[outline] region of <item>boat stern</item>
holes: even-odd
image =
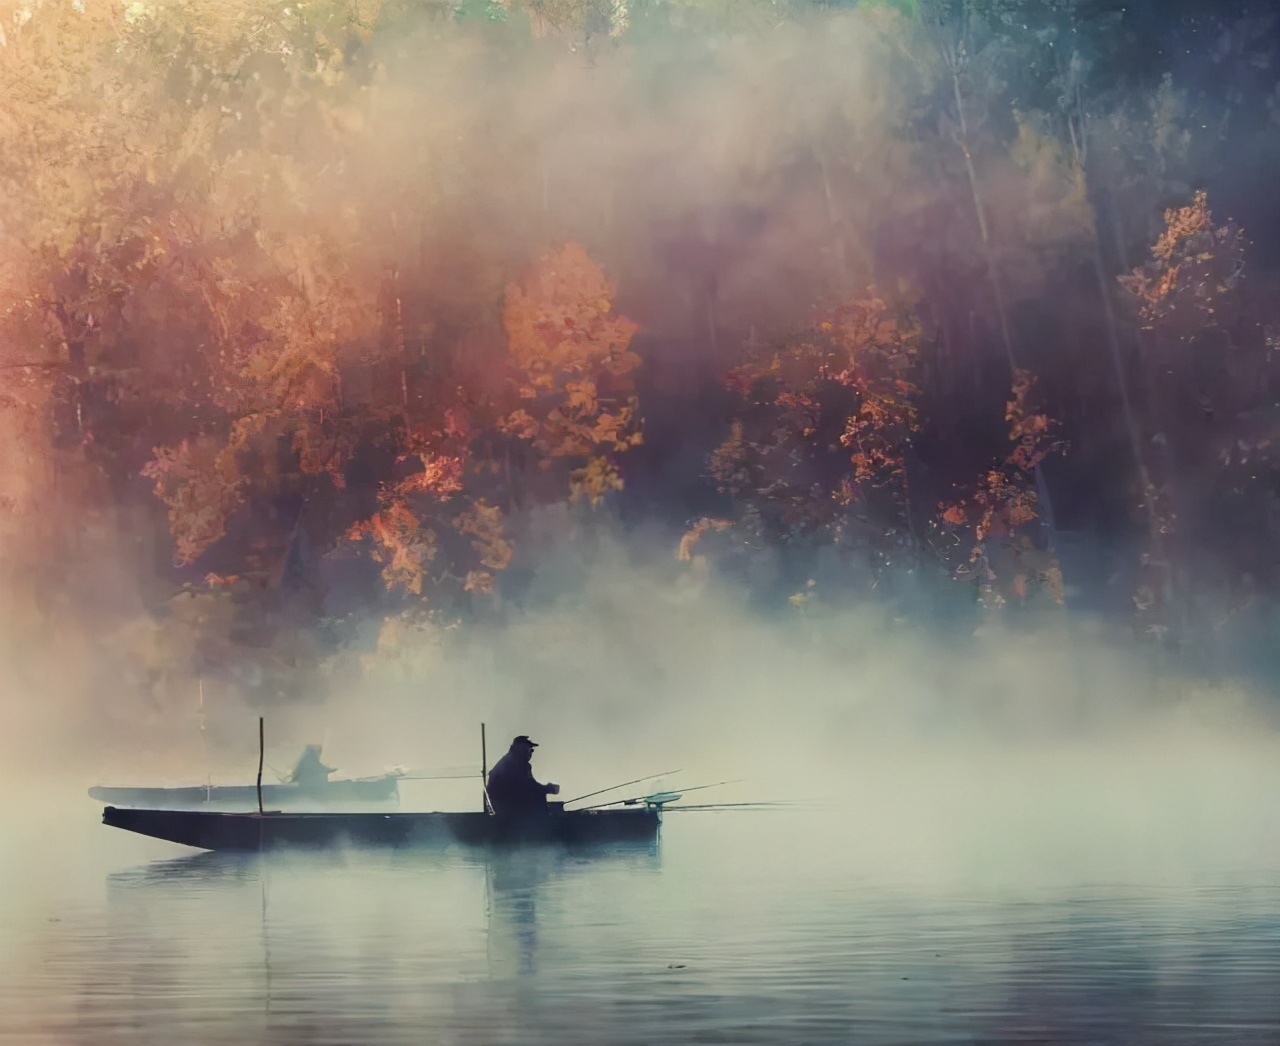
[[[217,819],[217,815],[193,811],[124,808],[105,806],[101,823],[108,826],[161,840],[206,850],[227,849],[226,829]]]

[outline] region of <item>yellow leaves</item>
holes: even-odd
[[[1062,572],[1056,561],[1041,573],[1041,579],[1055,603],[1060,606],[1065,604],[1065,596],[1064,581]]]
[[[539,423],[525,410],[521,409],[513,412],[500,419],[498,423],[499,430],[522,439],[533,440],[539,432]]]
[[[634,406],[629,405],[619,409],[616,413],[603,412],[598,415],[589,433],[589,442],[600,448],[621,452],[643,444],[643,433],[635,423],[634,418],[635,410]]]
[[[722,531],[731,528],[733,524],[729,520],[707,517],[703,517],[696,522],[681,538],[678,546],[677,557],[680,561],[692,561],[694,549],[704,535],[710,532]]]
[[[709,464],[709,471],[715,480],[720,491],[740,497],[749,493],[748,488],[752,475],[747,467],[748,458],[742,422],[736,419],[731,424],[729,437],[711,453]]]
[[[1003,515],[1009,527],[1015,527],[1027,524],[1039,517],[1036,508],[1037,496],[1032,490],[1016,490],[1005,497]]]
[[[383,564],[382,576],[388,588],[401,587],[415,594],[422,595],[427,569],[437,554],[436,535],[423,525],[404,499],[395,499],[386,504],[367,521],[355,525],[348,531],[347,540],[357,540],[363,537],[372,538],[374,543],[374,557]]]
[[[485,217],[466,217],[464,179],[485,148],[465,114],[427,114],[429,131],[411,125],[422,114],[377,77],[351,76],[345,49],[368,35],[382,0],[317,0],[300,6],[239,0],[150,0],[80,4],[34,1],[29,25],[3,24],[11,46],[0,67],[0,143],[8,188],[5,257],[0,258],[0,307],[21,297],[65,308],[45,335],[62,371],[68,355],[99,384],[82,397],[100,440],[115,430],[100,459],[129,460],[136,432],[164,424],[146,475],[167,508],[178,561],[189,564],[225,535],[233,512],[343,482],[357,448],[382,488],[374,513],[350,531],[379,559],[386,583],[420,595],[444,588],[487,592],[515,555],[498,507],[552,497],[599,501],[623,485],[618,460],[644,438],[634,386],[636,323],[615,311],[613,285],[580,244],[565,244],[534,263],[502,301],[503,340],[492,312],[504,288],[511,243],[484,242]],[[219,552],[248,559],[247,541]],[[400,129],[411,138],[386,145]],[[201,436],[177,442],[188,427]],[[77,336],[91,329],[87,351]]]
[[[564,383],[564,397],[561,410],[566,412],[576,412],[587,413],[594,412],[597,408],[597,394],[595,382],[589,381],[568,382]]]
[[[807,330],[783,346],[752,353],[727,375],[726,384],[746,400],[757,419],[751,441],[744,439],[742,421],[735,422],[734,435],[712,455],[711,470],[722,490],[750,499],[764,497],[764,490],[748,488],[763,480],[771,499],[785,498],[797,506],[813,494],[808,489],[792,489],[791,461],[820,459],[829,453],[834,427],[840,445],[848,450],[849,471],[842,475],[833,471],[819,492],[819,501],[846,507],[866,498],[872,489],[888,487],[897,497],[904,479],[905,450],[919,425],[915,379],[919,329],[903,320],[871,287],[860,293],[815,317]],[[825,510],[819,513],[787,512],[801,527],[839,525],[840,517]],[[775,468],[746,469],[747,458],[764,466],[777,461]]]
[[[1196,190],[1191,205],[1179,208],[1169,208],[1164,213],[1165,227],[1152,249],[1152,254],[1161,261],[1170,262],[1179,252],[1184,252],[1186,244],[1193,241],[1202,234],[1212,229],[1212,221],[1207,205],[1207,193],[1203,190]]]
[[[400,494],[429,494],[442,501],[446,501],[463,490],[463,460],[455,456],[438,456],[422,453],[418,455],[424,468],[397,484],[395,490]]]
[[[1007,402],[1005,418],[1010,424],[1009,439],[1017,444],[1008,461],[1023,472],[1030,472],[1051,453],[1064,447],[1063,442],[1051,439],[1051,432],[1057,425],[1044,414],[1028,413],[1027,400],[1037,381],[1036,377],[1028,370],[1016,369],[1012,388],[1013,398]]]
[[[628,349],[638,325],[612,312],[613,287],[580,244],[570,243],[540,260],[521,283],[508,286],[503,320],[513,361],[527,375],[528,383],[537,388],[551,390],[562,384],[565,376],[582,375],[600,368],[613,375],[628,374],[639,361]]]
[[[832,494],[832,499],[838,504],[845,508],[862,499],[860,490],[851,477],[846,476],[841,478]]]
[[[640,359],[628,350],[637,325],[612,311],[613,287],[581,246],[571,243],[539,260],[521,283],[508,287],[503,318],[518,395],[529,403],[508,413],[497,422],[500,430],[530,442],[546,459],[588,459],[569,475],[572,500],[586,498],[596,506],[608,491],[622,489],[618,466],[606,455],[624,452],[642,442],[630,377]]]
[[[205,584],[211,587],[229,587],[238,584],[243,579],[238,575],[220,575],[214,572],[210,572],[204,578]]]
[[[471,544],[482,565],[492,571],[501,571],[508,567],[513,557],[513,549],[504,534],[502,511],[497,507],[489,505],[484,499],[480,499],[454,523],[459,532],[473,537]]]
[[[623,481],[617,468],[608,458],[596,456],[589,459],[583,467],[573,471],[570,484],[571,500],[576,501],[586,498],[593,507],[597,507],[607,493],[623,489]]]
[[[1030,571],[1026,567],[1039,555],[1021,529],[1038,519],[1038,497],[1027,476],[1044,457],[1065,445],[1050,436],[1057,424],[1045,415],[1031,413],[1028,403],[1037,380],[1030,371],[1015,370],[1012,385],[1012,397],[1006,404],[1005,420],[1010,424],[1009,438],[1018,444],[1002,463],[987,470],[969,494],[960,501],[947,506],[939,506],[941,523],[955,530],[971,528],[971,543],[956,549],[966,556],[965,563],[955,571],[959,577],[979,577],[984,603],[1004,606],[1008,601],[998,588],[1002,576],[1007,577],[1008,593],[1019,602],[1027,600],[1032,582],[1047,590],[1056,603],[1064,602],[1062,574],[1056,562]]]
[[[1148,328],[1158,325],[1170,327],[1178,337],[1192,337],[1198,326],[1213,323],[1222,296],[1233,288],[1242,271],[1245,241],[1241,231],[1232,221],[1215,228],[1207,203],[1207,194],[1202,190],[1195,192],[1191,205],[1165,210],[1165,226],[1152,249],[1152,261],[1117,280],[1135,299],[1141,319]]]
[[[153,452],[153,459],[140,471],[144,477],[153,480],[156,496],[167,506],[170,528],[175,543],[174,562],[180,566],[190,564],[209,546],[225,535],[227,522],[243,502],[243,482],[236,464],[234,446],[218,447],[214,440],[185,440],[174,448],[157,447]]]
[[[784,411],[794,411],[800,414],[813,415],[819,408],[813,397],[802,391],[796,391],[784,388],[778,394],[774,401],[775,406]],[[812,426],[806,424],[805,435],[811,435],[813,431]],[[807,423],[801,422],[802,426]]]
[[[420,482],[408,490],[404,482],[383,493],[379,510],[369,520],[353,525],[346,534],[347,541],[372,540],[374,557],[383,564],[382,576],[388,588],[402,588],[416,595],[426,595],[427,571],[439,553],[438,533],[426,525],[421,514],[411,506],[408,495],[419,492],[418,487],[431,488],[431,483]],[[515,552],[505,534],[501,509],[479,499],[453,517],[449,524],[456,533],[470,538],[470,547],[482,569],[469,568],[461,579],[463,592],[485,594],[493,590],[495,574],[509,567]],[[448,477],[449,471],[428,470]],[[447,478],[443,486],[448,490],[452,480]],[[447,499],[437,497],[437,506]]]

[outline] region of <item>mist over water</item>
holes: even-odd
[[[611,544],[566,571],[563,560],[547,563],[563,587],[558,595],[459,642],[429,629],[399,644],[397,655],[356,680],[337,680],[310,700],[264,709],[242,704],[169,708],[138,715],[125,735],[104,734],[88,713],[80,726],[64,702],[12,702],[16,728],[5,731],[4,785],[28,801],[5,815],[6,832],[44,837],[50,824],[87,823],[99,810],[83,793],[93,784],[252,784],[257,767],[257,714],[265,714],[267,784],[284,776],[305,743],[324,743],[324,758],[343,778],[375,775],[397,766],[411,775],[401,786],[402,809],[479,809],[480,723],[485,723],[490,767],[518,732],[540,741],[533,766],[539,779],[559,782],[564,799],[663,771],[679,771],[601,798],[706,785],[686,802],[786,802],[779,809],[708,814],[745,826],[825,817],[825,845],[855,852],[864,871],[888,882],[904,879],[1005,883],[1182,881],[1234,864],[1259,871],[1280,867],[1280,743],[1270,694],[1158,671],[1081,617],[1057,629],[956,638],[888,618],[872,604],[861,611],[811,609],[782,620],[760,617],[733,586],[671,579]],[[460,779],[416,780],[430,774],[470,774]],[[110,832],[83,835],[91,847]]]
[[[610,545],[546,561],[556,594],[460,644],[426,631],[367,676],[282,707],[210,706],[177,708],[137,717],[131,735],[96,733],[56,706],[5,735],[4,788],[13,797],[0,822],[0,890],[12,899],[0,924],[2,1041],[349,1043],[451,1042],[638,1043],[706,1041],[865,1042],[1058,1042],[1259,1043],[1280,1032],[1274,985],[1280,975],[1280,752],[1269,695],[1159,673],[1079,616],[1061,630],[956,637],[887,618],[873,606],[765,619],[728,583],[693,584]],[[265,712],[269,779],[314,740],[343,777],[378,773],[388,766],[479,772],[479,723],[486,723],[490,766],[516,732],[539,740],[534,771],[569,797],[667,769],[681,772],[622,793],[729,781],[687,802],[789,801],[776,808],[669,813],[652,854],[349,853],[231,858],[209,855],[102,827],[90,784],[252,783],[258,712]],[[402,784],[402,809],[480,809],[476,777]]]

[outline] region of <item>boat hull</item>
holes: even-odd
[[[421,813],[241,813],[105,807],[103,824],[139,834],[205,850],[250,852],[285,848],[390,847],[547,843],[587,844],[654,840],[662,818],[657,809],[639,808],[621,810],[559,811],[527,818],[503,818],[480,812]]]
[[[152,788],[94,787],[88,793],[94,799],[115,807],[134,807],[159,810],[193,810],[216,805],[237,806],[253,811],[259,803],[256,785],[235,786]],[[398,777],[388,777],[364,780],[332,781],[310,788],[289,784],[262,785],[262,803],[276,808],[303,806],[308,807],[362,803],[399,802]]]

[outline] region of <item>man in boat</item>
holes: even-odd
[[[290,780],[303,789],[310,789],[327,784],[329,776],[336,770],[323,764],[320,755],[322,745],[308,744],[293,771]]]
[[[547,796],[559,794],[559,784],[538,782],[533,775],[531,764],[534,749],[539,746],[525,735],[514,737],[507,753],[495,764],[488,776],[487,793],[494,812],[500,815],[518,815],[547,813]]]

